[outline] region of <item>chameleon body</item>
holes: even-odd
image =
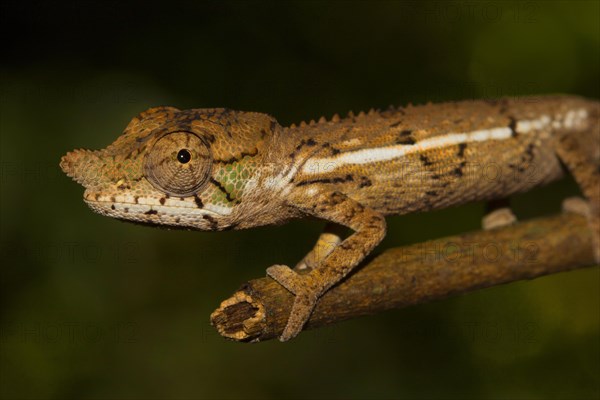
[[[133,118],[121,136],[107,148],[98,151],[76,150],[62,157],[61,167],[70,176],[85,187],[84,200],[94,211],[110,217],[154,225],[216,231],[282,223],[295,218],[316,217],[330,222],[314,248],[293,270],[281,264],[266,269],[268,274],[296,296],[293,309],[281,339],[288,340],[300,332],[322,294],[346,276],[386,236],[385,216],[437,209],[472,201],[504,198],[560,178],[566,170],[571,172],[589,201],[587,212],[598,245],[600,241],[599,207],[600,163],[600,102],[571,96],[543,97],[455,102],[394,108],[327,120],[283,127],[266,114],[217,109],[178,110],[172,107],[152,108]],[[346,236],[339,227],[351,228]]]

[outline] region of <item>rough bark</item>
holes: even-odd
[[[533,220],[494,230],[474,232],[391,249],[368,261],[353,274],[322,297],[305,329],[315,328],[359,316],[431,301],[478,289],[594,265],[591,232],[584,216],[565,214]],[[282,332],[292,306],[293,296],[269,277],[248,281],[211,315],[211,322],[222,336],[237,341],[262,341],[276,337]]]

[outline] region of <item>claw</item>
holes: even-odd
[[[309,318],[317,303],[318,298],[321,293],[315,286],[310,274],[302,275],[295,272],[287,266],[283,265],[274,265],[266,269],[267,274],[289,291],[296,296],[293,305],[289,318],[282,334],[279,339],[283,342],[291,339],[298,335]]]
[[[507,207],[503,207],[505,208],[500,208],[493,211],[484,216],[482,220],[482,226],[484,230],[490,230],[511,225],[516,223],[517,219],[511,209]]]
[[[563,212],[569,212],[578,214],[590,219],[591,215],[590,204],[584,199],[580,197],[570,197],[563,200],[562,207]]]

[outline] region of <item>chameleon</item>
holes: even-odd
[[[386,234],[386,217],[449,207],[468,202],[502,200],[509,196],[559,179],[567,172],[573,176],[586,200],[579,209],[587,218],[592,231],[596,261],[600,261],[600,102],[575,96],[553,95],[463,101],[394,107],[316,121],[283,127],[271,115],[218,108],[180,110],[169,106],[151,107],[133,118],[120,137],[103,150],[75,150],[62,157],[59,165],[66,174],[84,187],[83,201],[94,211],[105,216],[148,225],[206,231],[219,231],[279,224],[298,218],[315,218],[328,221],[314,247],[293,269],[285,265],[272,265],[265,272],[295,296],[293,306],[280,340],[285,341],[295,337],[303,328],[322,295],[348,275],[379,244]]]

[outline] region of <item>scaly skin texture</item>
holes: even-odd
[[[100,151],[75,150],[62,158],[61,167],[67,174],[85,187],[84,200],[95,212],[115,218],[149,224],[203,230],[242,229],[285,222],[291,219],[313,216],[330,222],[311,252],[292,269],[281,265],[269,267],[266,272],[296,296],[294,307],[281,340],[288,340],[300,332],[321,295],[347,275],[386,236],[385,216],[442,208],[471,201],[503,198],[560,178],[565,167],[572,173],[590,202],[588,216],[595,235],[596,245],[600,244],[599,190],[600,180],[600,107],[598,102],[570,96],[555,96],[485,101],[471,101],[403,107],[338,118],[283,128],[269,115],[220,109],[179,110],[172,107],[152,108],[135,117],[113,144]],[[353,232],[348,236],[339,227],[350,228]]]

